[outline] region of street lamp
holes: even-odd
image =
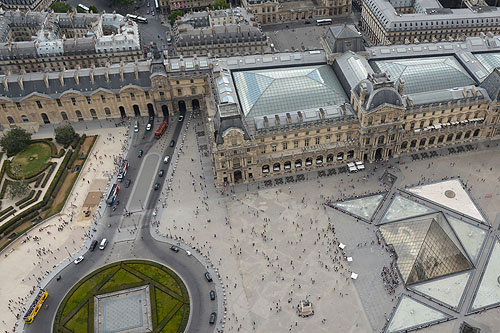
[[[138,199],[139,202],[141,206],[141,209],[144,210],[144,208],[140,199]]]
[[[69,256],[71,259],[72,261],[72,256],[68,249],[67,250],[67,246],[65,246],[66,251],[67,251]]]

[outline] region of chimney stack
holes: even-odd
[[[43,78],[44,80],[44,82],[46,86],[46,88],[49,88],[49,84],[48,75],[49,74],[45,73]]]
[[[19,75],[17,80],[19,85],[22,90],[24,90],[23,79],[21,75]]]
[[[7,78],[9,77],[5,76],[4,76],[2,80],[3,80],[3,83],[5,91],[8,91],[9,89],[8,84],[8,80]]]

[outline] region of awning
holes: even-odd
[[[347,261],[350,262],[354,261],[353,260],[353,258],[351,257],[347,257]]]
[[[351,278],[353,279],[357,279],[358,276],[359,275],[353,272],[351,274]]]
[[[344,249],[346,245],[342,243],[340,243],[339,246],[339,248]]]

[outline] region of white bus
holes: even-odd
[[[155,0],[155,8],[158,13],[160,10],[159,4],[158,0]]]
[[[320,19],[316,20],[316,22],[317,27],[318,26],[323,25],[330,25],[332,23],[332,19]]]
[[[139,23],[148,23],[147,18],[146,18],[139,16],[131,14],[127,14],[126,17],[131,20],[135,21]]]
[[[86,12],[89,12],[90,11],[89,7],[86,6],[82,4],[78,4],[78,7]]]

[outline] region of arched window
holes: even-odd
[[[403,149],[403,150],[407,148],[408,144],[406,141],[401,144],[401,149]]]
[[[465,139],[469,138],[471,134],[471,131],[467,131],[464,136]]]
[[[456,134],[455,139],[456,140],[460,140],[462,136],[462,132],[460,132]]]
[[[291,163],[290,161],[286,161],[284,164],[284,169],[287,170],[291,169]]]
[[[473,136],[476,137],[480,134],[480,129],[476,129],[474,132]]]
[[[334,160],[334,156],[331,154],[330,153],[327,157],[327,163],[332,162]]]
[[[308,166],[312,165],[312,158],[307,158],[305,162],[305,165]]]
[[[295,163],[295,167],[297,168],[301,168],[302,166],[302,160],[298,159],[300,160],[296,160]]]
[[[15,123],[14,119],[10,116],[7,117],[9,124],[15,124]]]
[[[323,162],[323,155],[322,157],[321,155],[316,158],[316,163],[317,165],[321,165]]]
[[[350,150],[349,152],[348,150],[347,157],[348,159],[352,159],[354,156],[354,150]]]
[[[344,154],[345,153],[341,152],[337,154],[337,160],[340,161],[344,159]]]
[[[269,173],[270,169],[269,170],[269,165],[263,165],[262,168],[262,173]]]
[[[94,109],[90,109],[90,111],[91,115],[94,120],[98,118],[95,110]]]
[[[68,120],[68,116],[67,116],[66,112],[62,111],[64,112],[61,112],[61,116],[63,120],[63,121],[67,121]]]
[[[424,138],[422,139],[421,139],[419,144],[420,146],[424,146],[426,142],[426,139]]]
[[[78,121],[82,121],[84,120],[82,114],[80,110],[76,110],[75,113],[77,117]]]
[[[41,113],[42,121],[43,119],[44,124],[50,124],[50,121],[47,114],[45,113]]]
[[[430,145],[434,144],[435,140],[435,137],[431,137],[429,140],[429,145]]]
[[[107,107],[104,109],[106,116],[110,116],[111,114],[110,109]]]
[[[384,143],[385,138],[386,137],[382,135],[382,137],[381,135],[378,139],[378,144],[380,145]]]
[[[416,147],[417,141],[418,140],[412,140],[410,146],[410,147],[414,148],[412,147]]]
[[[276,171],[280,171],[281,167],[280,163],[275,163],[273,166],[273,171],[278,172]]]
[[[24,123],[25,122],[29,122],[29,120],[27,116],[25,115],[21,115],[21,117]]]
[[[439,136],[438,141],[438,143],[442,143],[444,140],[444,135],[440,135],[442,136]]]

